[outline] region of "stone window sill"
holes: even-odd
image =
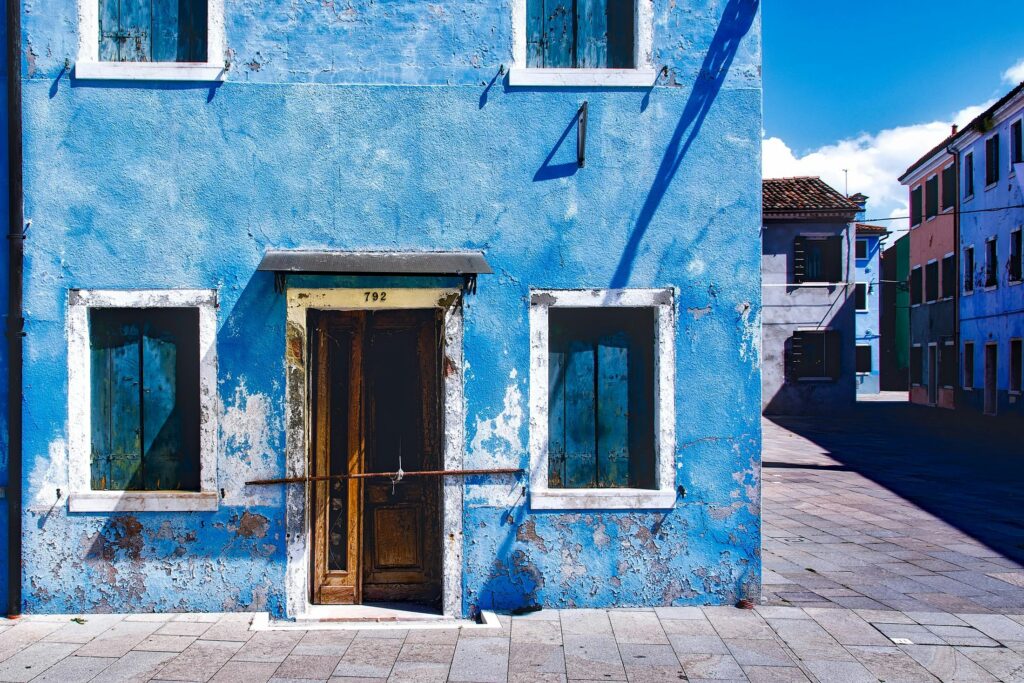
[[[78,61],[75,66],[75,78],[86,80],[131,80],[217,82],[226,80],[227,70],[223,64],[207,63],[161,62],[106,62]]]
[[[218,496],[216,492],[169,492],[99,491],[70,493],[68,504],[70,512],[201,512],[217,511],[218,507]]]
[[[513,87],[535,86],[544,87],[607,87],[650,88],[655,85],[657,72],[652,68],[630,69],[579,69],[567,68],[563,69],[525,68],[512,68],[509,72],[509,85]]]
[[[676,490],[658,490],[621,488],[619,489],[533,489],[530,493],[530,508],[537,510],[611,510],[670,509],[674,507],[677,497]]]

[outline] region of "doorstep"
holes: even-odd
[[[312,605],[302,617],[294,620],[271,618],[268,612],[256,613],[251,626],[252,631],[281,630],[377,630],[400,629],[416,630],[439,629],[500,629],[501,625],[495,613],[490,611],[482,611],[480,621],[468,619],[457,619],[434,613],[405,608],[376,605]]]

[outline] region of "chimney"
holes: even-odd
[[[953,136],[957,135],[959,129],[958,125],[954,123],[952,126],[952,129],[951,136]]]
[[[848,198],[861,208],[856,217],[856,221],[863,221],[866,217],[866,207],[869,197],[861,193],[857,193]]]

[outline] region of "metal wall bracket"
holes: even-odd
[[[586,143],[588,116],[588,102],[584,101],[577,113],[577,163],[579,168],[584,168],[586,159]]]

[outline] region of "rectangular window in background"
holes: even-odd
[[[964,198],[973,196],[975,192],[975,182],[974,159],[973,153],[967,153],[964,157],[963,167],[964,183]]]
[[[974,342],[965,342],[963,354],[963,388],[969,390],[973,389],[975,385],[975,371]]]
[[[868,239],[856,239],[856,247],[855,258],[858,260],[864,260],[868,259]]]
[[[923,190],[920,185],[912,190],[911,195],[911,226],[913,227],[918,225],[922,222],[923,212],[923,199],[922,194]]]
[[[942,198],[941,207],[944,212],[953,208],[955,204],[957,194],[956,169],[954,165],[951,165],[942,171]]]
[[[935,302],[939,297],[939,265],[937,261],[933,261],[925,265],[925,298],[927,302]]]
[[[939,381],[942,386],[949,388],[954,388],[956,379],[956,348],[954,342],[948,342],[941,347],[939,359]]]
[[[923,303],[923,291],[922,270],[920,266],[916,266],[911,270],[910,283],[910,290],[911,306]]]
[[[944,257],[942,261],[942,273],[941,290],[943,299],[950,299],[955,296],[956,274],[956,269],[955,256],[951,254]]]
[[[985,281],[985,288],[998,287],[998,276],[997,243],[996,238],[991,238],[986,243]]]
[[[790,340],[790,347],[788,357],[788,376],[794,380],[839,380],[841,368],[841,348],[839,331],[831,330],[823,331],[795,331]]]
[[[548,486],[553,489],[608,488],[656,488],[655,469],[654,308],[550,308],[549,313],[549,353]]]
[[[208,0],[99,0],[99,60],[111,62],[180,62],[203,63],[207,62]]]
[[[634,0],[526,0],[527,64],[528,68],[635,69],[635,20],[636,8]]]
[[[867,296],[868,290],[868,285],[865,283],[855,283],[855,309],[858,311],[868,311],[868,306]]]
[[[870,374],[873,370],[872,346],[868,345],[857,345],[856,350],[856,372],[859,374]]]
[[[986,140],[986,186],[990,186],[998,182],[1000,177],[1000,136],[997,134]]]
[[[1021,394],[1022,386],[1022,382],[1024,382],[1024,342],[1020,339],[1012,339],[1010,342],[1010,367],[1009,390],[1014,393]]]
[[[794,279],[796,283],[812,282],[817,283],[836,283],[842,281],[842,238],[838,236],[800,236],[794,239]]]
[[[1022,229],[1018,228],[1010,233],[1010,260],[1008,266],[1008,274],[1010,282],[1021,282],[1024,274],[1024,246],[1022,246]]]
[[[1011,125],[1011,164],[1017,164],[1024,163],[1024,120],[1018,120]]]
[[[974,289],[975,267],[975,256],[973,246],[965,248],[963,253],[964,261],[963,265],[964,279],[964,293],[972,293]]]
[[[91,362],[91,489],[97,491],[199,491],[200,460],[199,415],[199,310],[189,308],[139,309],[95,308],[89,312],[89,327]]]
[[[923,382],[923,348],[919,345],[911,346],[909,363],[910,367],[910,380],[913,385],[920,386]]]
[[[927,179],[925,186],[925,207],[926,217],[930,219],[936,216],[939,212],[939,180],[937,174]]]

